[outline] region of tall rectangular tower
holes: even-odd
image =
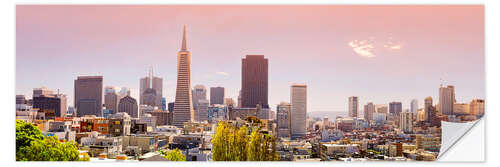
[[[365,105],[364,106],[364,117],[366,121],[374,120],[373,119],[373,115],[376,111],[375,106],[372,102],[370,102]]]
[[[418,108],[418,101],[417,99],[413,99],[411,102],[410,107],[410,113],[411,111],[414,115],[417,114]]]
[[[349,117],[358,117],[358,97],[356,96],[352,96],[348,98],[349,102],[348,107]]]
[[[291,126],[291,130],[292,138],[299,138],[305,135],[306,134],[307,102],[307,85],[303,84],[293,84],[291,87],[291,122],[292,122]]]
[[[75,96],[74,105],[76,109],[77,115],[79,117],[86,115],[95,115],[99,117],[104,116],[102,115],[103,81],[103,76],[78,76],[77,80],[74,81],[74,94]]]
[[[264,55],[248,55],[242,59],[242,80],[241,99],[242,103],[241,107],[246,108],[255,108],[257,104],[261,104],[262,108],[269,108],[268,101],[268,59],[264,58]]]
[[[192,100],[191,83],[191,53],[187,50],[186,31],[186,26],[184,26],[183,33],[182,45],[181,49],[178,53],[177,60],[177,81],[175,101],[173,117],[173,125],[179,127],[183,127],[185,122],[194,122],[193,117],[194,119],[194,113]]]
[[[449,85],[446,87],[440,86],[439,91],[439,112],[445,115],[452,115],[453,113],[453,106],[455,102],[455,98],[454,87],[455,86]]]

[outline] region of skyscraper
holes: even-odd
[[[293,84],[291,87],[291,121],[293,122],[291,126],[291,130],[292,138],[299,138],[305,135],[306,133],[307,104],[307,85],[303,84]]]
[[[210,90],[210,105],[217,104],[224,104],[225,92],[225,91],[224,87],[211,87]]]
[[[173,117],[173,125],[178,127],[182,127],[185,122],[193,121],[194,113],[192,100],[191,83],[191,53],[187,50],[186,31],[186,26],[184,26],[183,33],[182,45],[181,49],[178,53],[177,60],[178,60],[177,65],[177,83],[175,101]]]
[[[349,117],[358,117],[358,97],[356,96],[352,96],[347,99],[349,100],[348,107]]]
[[[241,99],[242,103],[241,107],[246,108],[255,108],[257,104],[261,104],[262,108],[269,108],[268,101],[268,59],[264,58],[264,55],[246,55],[246,58],[242,58],[242,80]]]
[[[124,112],[131,116],[130,117],[134,118],[138,118],[139,117],[137,100],[129,96],[125,96],[124,98],[120,99],[120,101],[118,107],[118,112]]]
[[[78,76],[74,83],[74,105],[77,110],[77,117],[81,117],[85,115],[95,115],[99,117],[103,116],[102,112],[103,84],[103,76]]]
[[[375,105],[371,102],[370,102],[365,105],[364,106],[364,117],[366,121],[374,120],[373,119],[373,112],[374,114],[376,110],[375,109]]]
[[[200,99],[198,102],[198,106],[196,110],[195,111],[195,120],[196,122],[200,122],[207,121],[208,119],[208,113],[209,101],[205,99]]]
[[[480,116],[484,114],[485,108],[485,100],[483,99],[473,99],[470,103],[469,105],[470,109],[469,108],[470,114]]]
[[[431,123],[433,119],[435,116],[435,109],[433,105],[433,102],[432,97],[428,96],[430,97],[426,97],[424,101],[424,110],[425,118],[427,121],[427,122]]]
[[[402,103],[400,102],[390,102],[389,105],[389,112],[390,114],[395,116],[399,115],[402,111]]]
[[[161,107],[162,90],[163,84],[162,86],[163,79],[159,77],[154,76],[153,69],[151,68],[149,72],[149,75],[140,79],[140,104],[143,104],[152,106]]]
[[[408,111],[400,113],[399,118],[400,116],[399,125],[400,129],[405,132],[408,133],[414,132],[413,131],[413,113]]]
[[[414,115],[417,114],[418,108],[418,99],[413,99],[412,101],[411,99],[410,108],[410,113],[411,111]]]
[[[162,97],[162,101],[161,106],[162,111],[167,111],[167,102],[165,97]]]
[[[439,89],[439,112],[443,114],[444,115],[453,115],[453,106],[455,102],[455,99],[454,86],[450,85],[446,86],[448,87],[443,87],[442,84]]]
[[[192,93],[193,109],[196,110],[198,106],[199,100],[207,100],[206,90],[205,86],[201,85],[195,85],[192,91]]]
[[[111,113],[115,113],[117,112],[118,102],[119,101],[118,96],[114,87],[106,87],[105,89],[104,106],[108,109],[114,111]]]
[[[278,137],[282,137],[289,138],[291,137],[291,104],[286,102],[281,102],[277,107],[276,119],[277,123],[277,133]]]
[[[158,107],[158,109],[161,105],[161,100],[159,101],[158,97],[159,97],[155,89],[151,88],[147,88],[142,94],[141,96],[141,100],[142,104],[140,105],[145,105],[154,107]]]

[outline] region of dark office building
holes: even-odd
[[[170,102],[169,104],[168,102],[168,113],[169,111],[167,118],[168,116],[167,125],[173,125],[173,116],[174,104],[175,104],[174,102]]]
[[[389,105],[389,113],[396,116],[400,114],[402,111],[402,103],[400,102],[390,102]]]
[[[74,82],[74,88],[75,96],[74,105],[77,110],[77,117],[81,117],[85,115],[95,115],[99,117],[103,116],[102,110],[103,96],[103,76],[79,76]]]
[[[54,96],[45,96],[41,95],[43,96],[34,97],[33,100],[33,108],[37,108],[40,110],[38,111],[44,112],[46,119],[53,119],[56,117],[61,117],[61,98]]]
[[[248,55],[242,59],[242,78],[241,99],[242,103],[241,107],[246,108],[255,108],[256,104],[260,104],[264,108],[269,108],[268,101],[268,59],[264,58],[264,55]]]
[[[225,92],[225,91],[224,87],[211,87],[210,90],[210,105],[217,104],[224,104]]]

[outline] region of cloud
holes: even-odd
[[[228,76],[229,76],[229,73],[225,72],[216,72],[217,75]]]
[[[353,40],[348,42],[349,47],[351,47],[355,53],[363,57],[367,57],[369,58],[376,57],[375,53],[381,53],[385,54],[384,49],[389,52],[397,50],[401,50],[404,46],[400,43],[402,42],[395,41],[391,34],[389,37],[388,37],[384,40],[379,40],[375,41],[375,37],[369,37],[368,40]]]
[[[384,48],[386,48],[390,50],[400,50],[402,47],[402,45],[398,43],[393,42],[391,37],[390,40],[384,44]]]
[[[348,45],[352,48],[354,52],[361,56],[366,57],[376,57],[376,55],[374,53],[374,51],[375,47],[371,41],[365,40],[353,40],[348,43]]]

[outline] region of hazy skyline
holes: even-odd
[[[241,87],[241,59],[248,54],[263,54],[269,61],[269,103],[273,110],[282,101],[290,102],[290,87],[292,83],[306,83],[308,87],[308,112],[319,111],[347,111],[348,96],[358,96],[360,108],[369,101],[379,104],[387,104],[392,101],[401,101],[404,109],[408,108],[412,99],[417,98],[421,108],[425,97],[430,96],[437,102],[440,77],[455,87],[457,102],[468,102],[474,98],[485,98],[484,37],[484,7],[479,5],[445,6],[432,5],[412,6],[381,5],[377,6],[360,5],[356,6],[343,5],[321,6],[312,5],[296,6],[275,5],[271,6],[198,5],[190,6],[146,5],[136,6],[128,5],[76,6],[56,5],[29,6],[21,5],[16,7],[16,94],[24,94],[31,98],[33,88],[44,86],[68,95],[68,105],[73,105],[74,81],[79,75],[104,75],[104,86],[123,86],[131,89],[131,95],[138,100],[139,94],[139,79],[147,75],[148,69],[152,65],[156,75],[163,78],[164,85],[163,94],[169,103],[174,100],[175,93],[177,53],[181,48],[182,26],[186,23],[188,47],[192,54],[191,86],[202,84],[208,88],[219,86],[226,87],[226,97],[230,97],[237,101],[238,92]]]

